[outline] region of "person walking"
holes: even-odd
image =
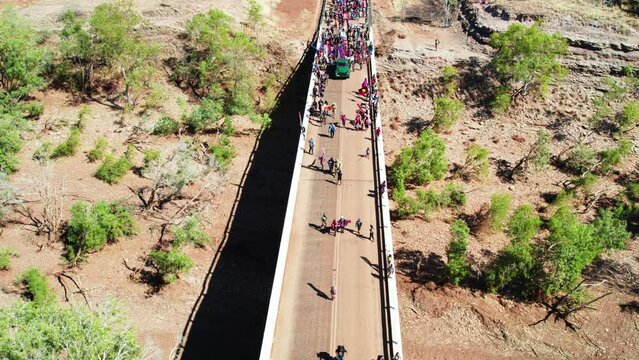
[[[342,180],[342,173],[341,169],[338,169],[337,172],[337,183],[338,185],[341,184]]]
[[[367,147],[366,149],[365,156],[367,159],[370,157],[370,147]]]
[[[333,232],[334,236],[336,236],[337,230],[337,223],[335,219],[334,219],[331,224],[330,230]],[[329,233],[330,235],[330,232]]]
[[[374,228],[372,224],[371,223],[369,230],[369,240],[374,241],[374,235],[373,230]]]
[[[336,288],[333,286],[331,286],[330,291],[331,296],[330,300],[333,301],[336,297]]]
[[[314,147],[315,145],[314,138],[310,138],[309,141],[309,154],[312,155],[314,154]]]
[[[361,228],[363,224],[360,218],[358,218],[355,223],[357,230],[357,234],[359,238],[361,235]]]
[[[321,167],[322,172],[324,169],[324,154],[323,154],[321,155],[320,155],[319,159]]]
[[[381,132],[381,128],[379,127],[377,127],[375,131],[376,137],[377,139],[380,136]]]
[[[389,264],[387,272],[387,278],[390,278],[394,273],[394,267],[392,263],[390,264]]]
[[[327,216],[325,212],[324,212],[321,217],[321,229],[325,229],[327,225]]]
[[[335,163],[334,159],[331,157],[328,161],[329,172],[330,172],[333,177],[333,170]]]
[[[386,181],[382,182],[379,186],[379,192],[381,196],[385,191],[386,187]]]

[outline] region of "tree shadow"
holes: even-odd
[[[639,314],[639,301],[634,300],[627,303],[619,304],[619,306],[622,312]]]
[[[426,257],[422,251],[415,250],[399,249],[395,254],[397,272],[408,277],[413,283],[420,284],[425,284],[431,282],[442,286],[446,281],[446,265],[441,256],[431,251]]]
[[[423,118],[419,117],[413,117],[405,123],[406,130],[408,133],[412,133],[419,134],[426,129],[431,127],[432,123],[432,121],[424,120]]]
[[[258,136],[238,189],[231,214],[228,220],[223,239],[212,262],[201,292],[183,332],[183,338],[175,358],[188,359],[210,358],[213,350],[216,358],[257,359],[260,351],[284,220],[300,130],[299,122],[290,120],[293,115],[305,111],[305,96],[311,74],[314,51],[307,50],[277,97],[277,102],[270,115],[272,119],[271,127]]]
[[[608,285],[613,287],[622,292],[633,295],[639,295],[639,274],[633,272],[631,266],[627,264],[618,262],[612,259],[606,258],[607,259],[599,258],[592,263],[589,267],[584,270],[583,277],[592,282],[600,282],[605,281]]]

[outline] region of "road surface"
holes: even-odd
[[[306,138],[315,138],[315,155],[305,154],[293,220],[293,224],[271,357],[275,360],[292,359],[314,359],[317,353],[321,356],[333,355],[337,345],[345,345],[348,359],[374,359],[383,352],[382,311],[380,298],[379,259],[377,239],[368,240],[370,224],[378,228],[376,223],[372,157],[363,157],[367,147],[371,147],[370,130],[356,131],[349,122],[345,130],[340,122],[334,138],[328,137],[327,126],[320,126],[317,118],[311,118]],[[327,122],[339,122],[339,113],[345,113],[349,120],[354,118],[357,105],[365,100],[355,94],[366,76],[366,68],[351,73],[351,78],[344,80],[328,80],[324,98],[330,103],[336,102],[337,110],[334,118],[329,117]],[[342,162],[343,178],[341,186],[336,184],[337,179],[320,169],[319,158],[323,148],[327,158],[338,158]],[[352,221],[345,231],[335,236],[319,231],[323,211],[328,215],[328,223],[342,216]],[[359,216],[363,222],[362,237],[357,236],[354,223]],[[336,300],[330,300],[331,285],[337,289]]]

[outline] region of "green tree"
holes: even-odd
[[[464,110],[464,105],[460,100],[443,97],[439,97],[435,99],[435,110],[433,122],[435,131],[442,131],[449,130],[459,119]]]
[[[470,270],[467,259],[468,236],[470,231],[465,221],[459,219],[455,221],[451,227],[452,238],[446,250],[447,259],[448,259],[447,265],[448,273],[450,280],[456,285],[470,274]]]
[[[440,69],[443,85],[446,90],[447,96],[450,97],[454,96],[457,90],[458,86],[458,82],[459,72],[454,66],[450,65],[446,65]]]
[[[262,6],[255,0],[249,0],[249,8],[247,14],[247,19],[249,24],[255,35],[257,41],[259,42],[260,27],[265,23]]]
[[[131,360],[140,358],[141,350],[137,340],[137,336],[121,306],[112,301],[101,304],[95,313],[81,306],[61,307],[56,304],[41,306],[20,301],[0,311],[0,359],[68,359],[107,360]]]
[[[429,182],[443,178],[447,170],[447,160],[445,156],[445,144],[435,133],[430,130],[423,131],[418,140],[410,147],[404,147],[393,163],[390,173],[390,178],[393,184],[398,188],[404,188],[405,183],[411,183],[419,185],[423,185]]]
[[[532,88],[539,88],[543,94],[553,81],[565,75],[566,71],[565,67],[560,63],[560,59],[566,54],[568,47],[567,39],[558,33],[549,34],[541,30],[540,24],[536,23],[529,27],[515,22],[504,32],[496,32],[491,35],[491,46],[497,49],[492,60],[492,65],[496,72],[499,82],[508,90],[508,94],[513,100],[520,96],[526,96]]]
[[[592,171],[598,164],[595,151],[591,148],[583,144],[579,144],[573,148],[569,151],[566,158],[563,162],[564,167],[570,172],[577,175],[580,175],[586,172]]]
[[[98,64],[100,60],[97,55],[97,49],[98,45],[94,43],[92,36],[85,28],[85,22],[77,18],[73,11],[69,10],[62,17],[64,27],[60,33],[59,52],[62,59],[61,70],[69,79],[72,85],[79,88],[80,91],[87,94],[91,93],[91,87],[94,69]]]
[[[33,92],[43,88],[45,84],[42,74],[48,62],[49,54],[38,45],[38,36],[25,19],[18,15],[11,9],[5,9],[0,15],[0,87],[16,102]]]
[[[548,225],[550,234],[545,243],[543,255],[545,262],[545,276],[543,288],[548,296],[561,292],[567,292],[573,289],[580,281],[582,271],[596,258],[603,252],[603,245],[593,233],[593,229],[590,225],[581,223],[573,213],[566,207],[561,206],[549,220]]]
[[[538,232],[541,225],[541,219],[530,205],[522,205],[515,210],[507,225],[508,228],[507,233],[513,243],[522,243],[529,242]]]
[[[492,229],[496,231],[501,231],[505,221],[508,217],[508,215],[510,208],[511,198],[510,194],[494,194],[491,198],[491,203],[489,213],[490,217],[490,221]]]

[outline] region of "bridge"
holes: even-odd
[[[310,113],[313,101],[313,88],[320,80],[315,73],[311,74],[304,115],[300,114],[301,128],[283,229],[260,354],[260,360],[332,358],[338,345],[345,345],[349,359],[376,359],[382,354],[385,360],[402,353],[399,313],[392,252],[393,248],[388,198],[385,190],[386,172],[379,110],[376,102],[370,96],[361,96],[357,93],[363,81],[377,76],[374,45],[369,60],[364,68],[353,70],[349,79],[328,79],[325,86],[324,98],[328,103],[336,105],[335,116],[328,116],[327,123],[336,123],[338,127],[334,137],[329,136],[326,125]],[[368,105],[368,115],[373,123],[367,130],[356,130],[350,121],[343,127],[338,114],[345,114],[348,119],[354,119],[358,108]],[[320,165],[318,158],[323,152],[327,158],[340,159],[343,176],[341,182],[329,172],[327,163]],[[342,232],[330,231],[321,227],[323,213],[327,214],[329,224],[342,216],[352,221]],[[330,11],[333,0],[324,0],[318,27],[315,49],[320,49],[327,7]],[[372,26],[370,0],[365,25]],[[355,221],[359,218],[363,223],[361,234],[356,230]],[[314,142],[314,155],[307,152],[312,138]],[[374,44],[372,28],[368,40]]]

